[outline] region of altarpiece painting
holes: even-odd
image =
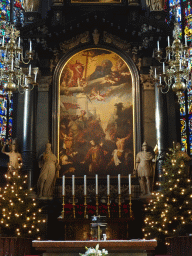
[[[133,136],[134,132],[133,125],[133,106],[132,85],[131,72],[126,62],[118,55],[114,52],[104,49],[97,48],[95,49],[87,49],[79,52],[72,56],[65,64],[61,72],[60,79],[59,102],[60,106],[59,135],[59,159],[61,167],[61,175],[71,176],[73,174],[80,177],[86,173],[88,177],[96,175],[105,176],[108,174],[116,176],[118,174],[127,175],[132,172],[134,167]]]

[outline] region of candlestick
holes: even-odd
[[[96,195],[96,214],[98,217],[98,208],[99,204],[98,199],[98,195]]]
[[[98,175],[96,173],[95,177],[96,181],[96,195],[98,195]]]
[[[129,202],[130,214],[130,218],[133,218],[132,203],[131,200],[131,194],[129,194]]]
[[[84,218],[86,218],[86,212],[87,208],[86,195],[84,195],[84,207],[85,205],[84,212]]]
[[[179,63],[179,70],[183,69],[182,68],[182,63],[180,58]]]
[[[72,175],[72,194],[74,197],[75,193],[75,175]]]
[[[73,217],[76,218],[75,213],[75,195],[73,195]]]
[[[62,196],[65,196],[65,175],[63,175],[62,178]]]
[[[131,194],[131,174],[129,174],[129,194]]]
[[[87,193],[87,185],[86,182],[87,184],[86,176],[85,174],[84,177],[84,194],[86,197]]]
[[[65,205],[65,199],[64,201],[65,197],[63,194],[62,198],[63,196],[63,201],[62,205],[63,207],[61,217],[64,218],[64,214],[65,210],[64,211]]]
[[[118,195],[119,199],[118,201],[119,211],[119,218],[121,218],[121,194]]]
[[[160,49],[159,45],[159,41],[157,41],[157,51],[161,50]]]
[[[110,219],[110,196],[108,194],[107,198],[108,196],[107,204],[108,212],[108,216]]]
[[[110,175],[107,175],[107,194],[109,197],[110,193]]]
[[[159,83],[161,86],[161,76],[159,76]]]
[[[122,175],[118,174],[118,194],[121,194],[121,176]]]
[[[12,57],[11,62],[11,71],[13,71],[13,67],[14,65],[13,61],[14,61]]]
[[[168,47],[170,47],[170,37],[168,36],[167,40],[168,38]]]

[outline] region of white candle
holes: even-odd
[[[179,64],[179,68],[181,71],[182,68],[182,64],[181,66],[182,63],[180,58]]]
[[[75,175],[72,175],[72,194],[74,197],[75,193]]]
[[[110,193],[110,175],[107,175],[107,194],[109,197]]]
[[[121,176],[122,175],[118,174],[118,193],[120,196],[121,192]]]
[[[65,175],[63,175],[62,178],[62,196],[65,196]]]
[[[37,77],[37,73],[35,73],[34,80],[35,84],[36,83]]]
[[[168,35],[168,47],[170,47],[170,37]]]
[[[18,39],[18,48],[20,48],[20,36]]]
[[[129,174],[129,194],[131,194],[131,174]]]
[[[163,74],[165,74],[165,63],[163,61]]]
[[[11,71],[13,71],[13,68],[14,64],[13,66],[14,62],[13,64],[14,61],[12,57],[11,62]]]
[[[157,78],[157,73],[156,72],[157,72],[155,67],[155,75],[154,77]]]
[[[96,195],[98,195],[98,175],[96,173],[95,177],[96,183]]]
[[[86,175],[84,175],[84,194],[86,197],[87,193],[87,184]]]
[[[187,35],[185,35],[185,46],[187,46]]]
[[[161,77],[160,75],[159,80],[160,86],[161,84]]]
[[[31,63],[29,66],[29,76],[31,76]]]
[[[3,35],[2,46],[3,47],[4,47],[4,43],[5,39]]]
[[[159,41],[157,41],[157,48],[158,52],[160,49],[159,45]]]
[[[32,52],[32,41],[30,39],[30,47],[29,52]]]

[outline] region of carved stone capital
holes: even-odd
[[[60,43],[60,48],[63,53],[65,53],[69,50],[77,46],[81,43],[84,44],[84,43],[88,43],[90,40],[89,31],[86,31],[86,32],[75,37],[69,40],[62,43]]]
[[[140,75],[140,79],[143,89],[146,90],[153,90],[155,89],[154,82],[151,80],[150,75],[151,74],[142,74]]]

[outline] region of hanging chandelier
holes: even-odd
[[[38,72],[38,67],[32,68],[30,62],[33,58],[34,54],[32,48],[32,41],[30,41],[29,46],[29,51],[25,51],[25,56],[24,58],[23,50],[21,46],[20,31],[18,30],[12,24],[5,27],[5,35],[2,39],[0,48],[1,56],[0,76],[2,85],[4,89],[11,97],[12,93],[18,90],[20,93],[24,93],[24,89],[28,89],[32,90],[36,84],[36,80]],[[24,68],[20,66],[24,64],[26,67]]]
[[[157,41],[157,47],[154,52],[154,56],[162,65],[160,74],[156,74],[158,73],[156,69],[152,70],[151,73],[157,85],[161,90],[162,93],[166,93],[171,90],[175,92],[178,97],[181,96],[182,92],[187,89],[190,78],[190,65],[188,47],[187,42],[187,38],[185,35],[185,44],[183,45],[180,39],[180,25],[177,20],[174,24],[173,37],[174,39],[171,46],[170,44],[170,38],[168,35],[167,42],[168,40],[168,45],[165,50],[165,58],[163,58],[163,52],[159,45],[159,41]]]

